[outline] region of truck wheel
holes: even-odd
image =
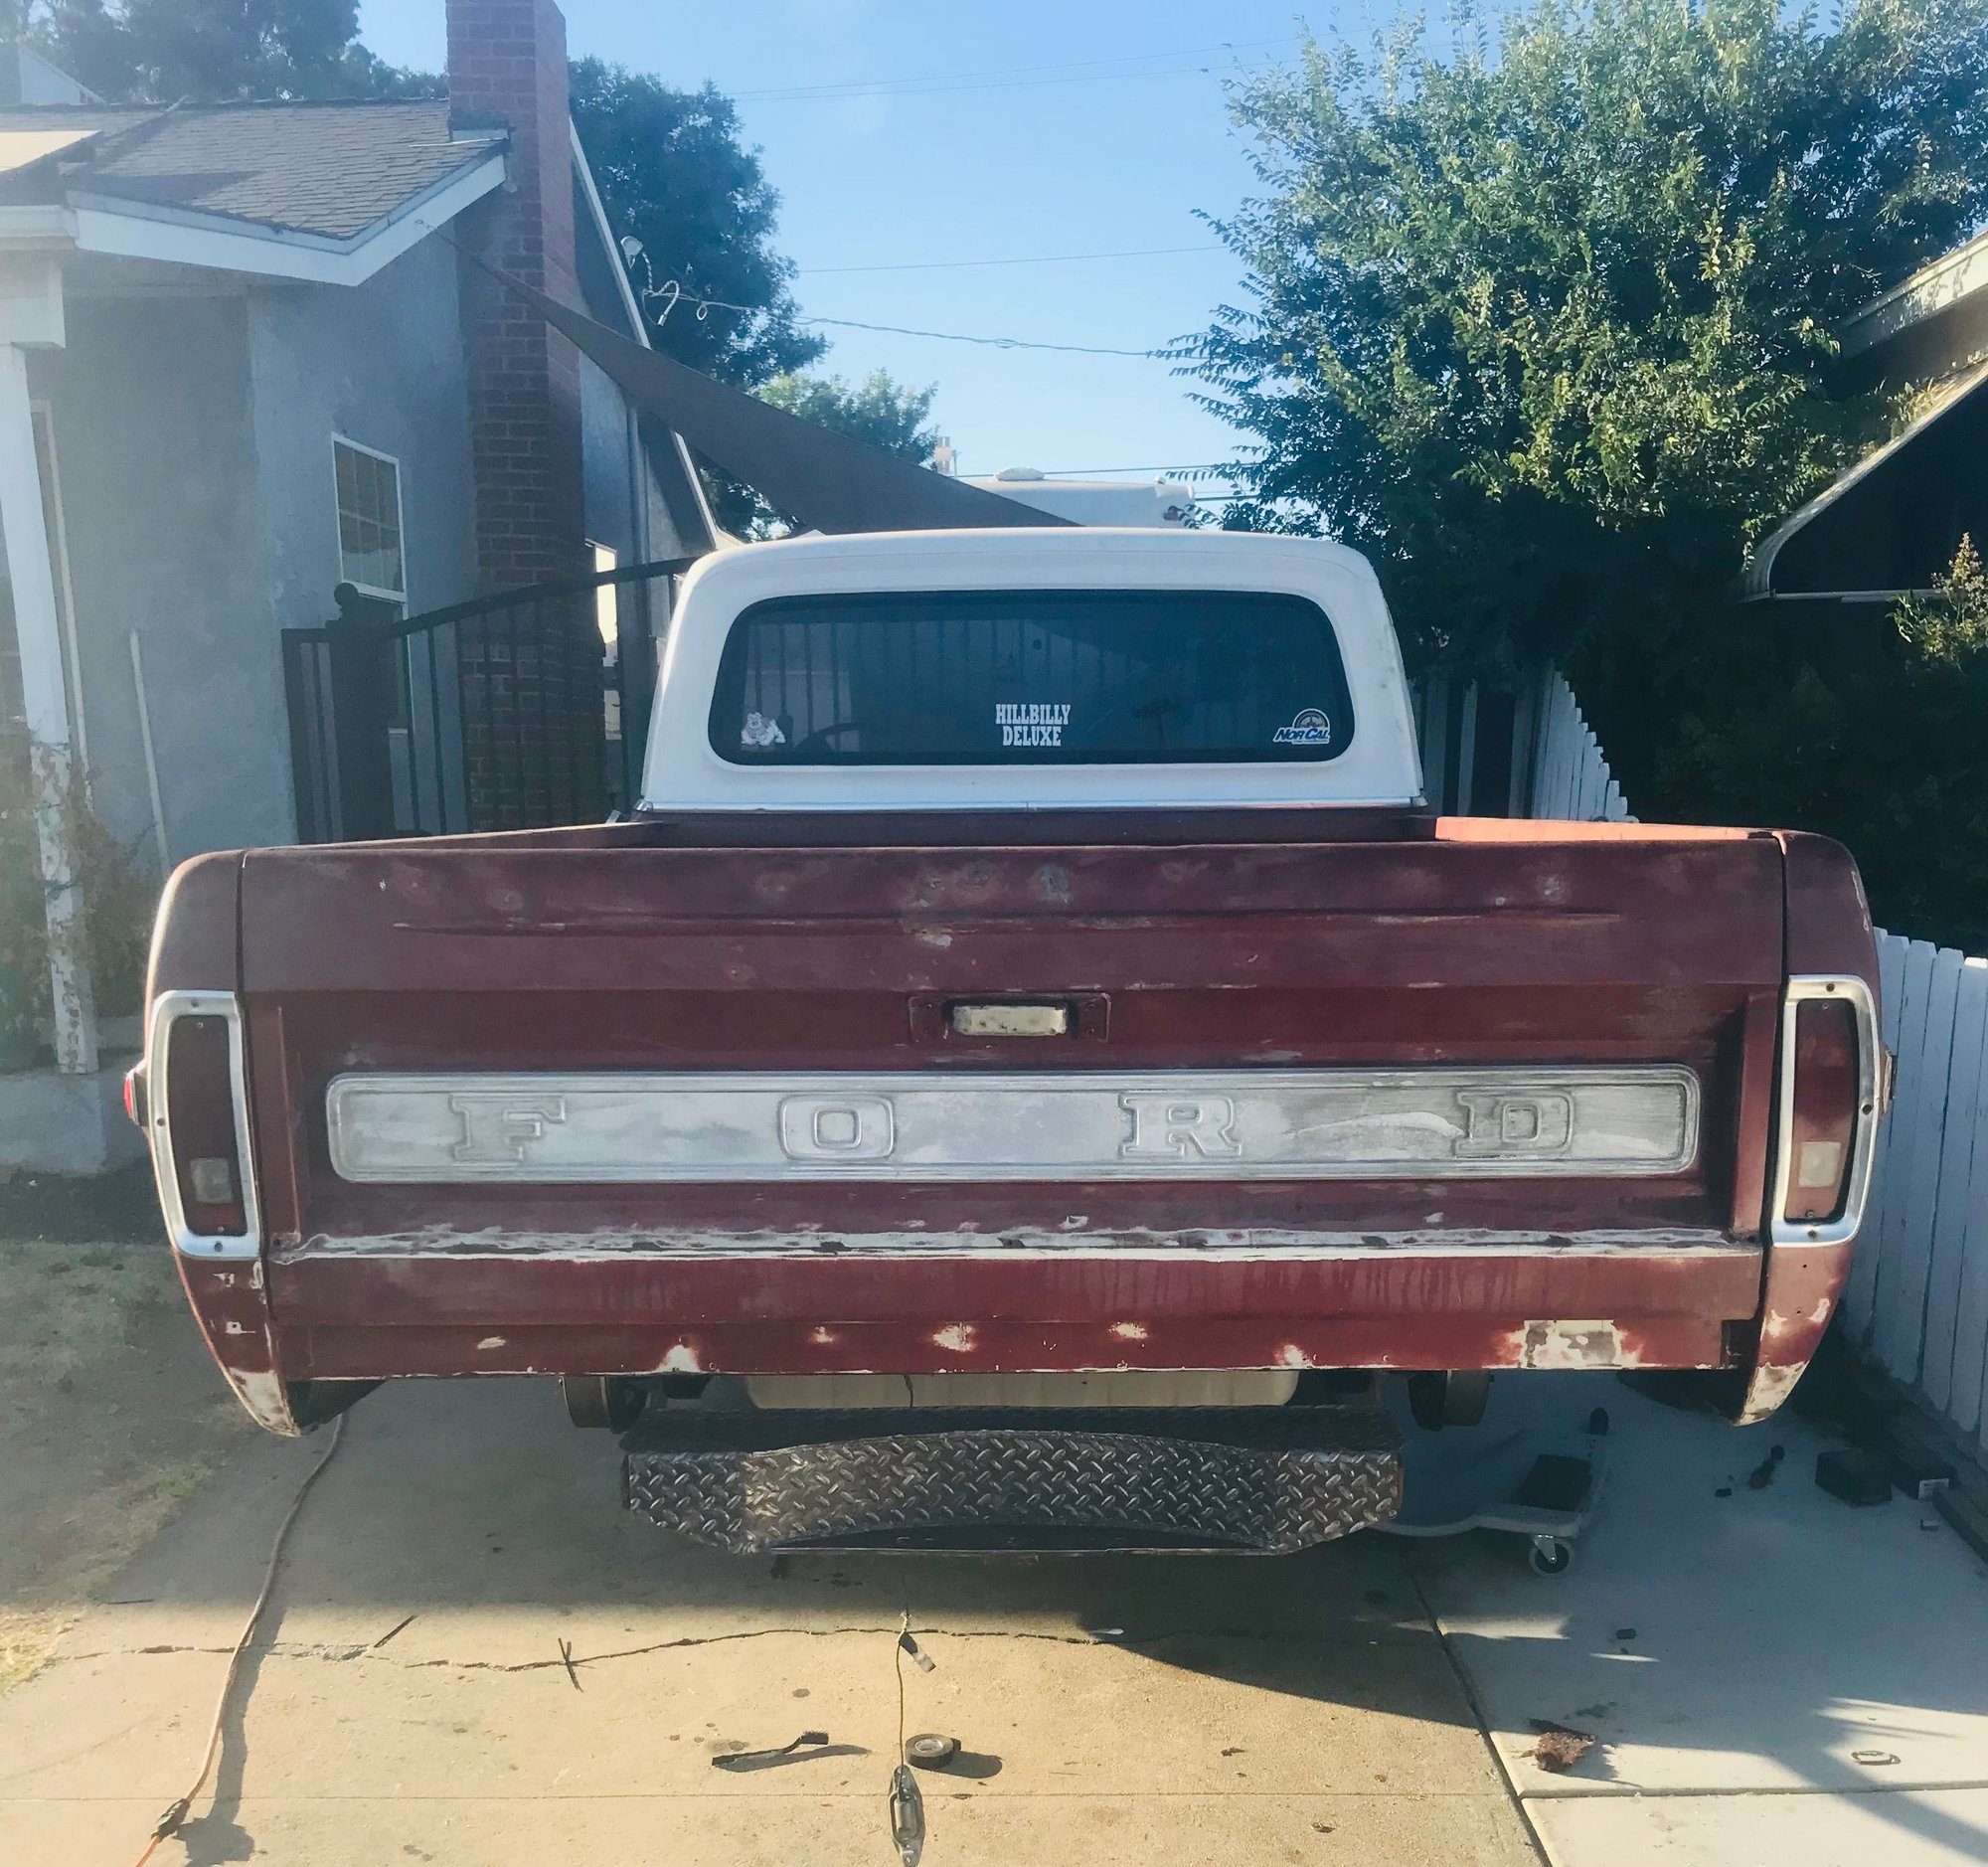
[[[1448,1427],[1471,1427],[1482,1423],[1488,1400],[1490,1372],[1482,1370],[1416,1373],[1408,1376],[1408,1396],[1411,1415],[1416,1425],[1431,1432]]]
[[[647,1397],[644,1389],[625,1377],[594,1376],[590,1377],[560,1377],[560,1387],[570,1422],[574,1427],[621,1432],[633,1426],[642,1413]]]

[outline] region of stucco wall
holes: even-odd
[[[457,602],[478,588],[467,382],[456,255],[440,241],[422,242],[358,289],[259,281],[213,293],[72,294],[68,349],[34,358],[34,390],[51,405],[75,593],[88,756],[100,809],[120,838],[137,845],[152,825],[127,638],[141,634],[170,852],[175,862],[206,849],[290,841],[296,833],[279,631],[330,621],[340,576],[332,440],[338,433],[399,459],[410,610]],[[587,533],[629,563],[682,550],[618,389],[589,364],[582,365],[582,431]]]
[[[34,355],[30,382],[51,410],[75,609],[88,761],[97,807],[120,839],[138,845],[152,825],[129,648],[131,631],[140,634],[172,855],[177,860],[199,849],[287,838],[292,817],[278,661],[270,625],[248,387],[248,301],[242,296],[186,297],[160,294],[128,298],[73,296],[67,310],[68,348]]]
[[[275,627],[320,624],[335,613],[331,595],[339,580],[332,437],[335,432],[399,459],[410,610],[416,612],[473,594],[475,574],[467,422],[467,367],[460,329],[456,255],[438,240],[420,243],[359,288],[260,285],[250,299],[249,326],[255,437],[268,543],[267,602]]]

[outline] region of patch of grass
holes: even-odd
[[[17,1171],[0,1180],[0,1240],[28,1243],[129,1244],[162,1241],[165,1235],[150,1164],[141,1160],[109,1173],[81,1177]]]
[[[64,1631],[145,1543],[163,1528],[221,1460],[253,1431],[215,1369],[195,1327],[154,1215],[146,1243],[132,1244],[102,1237],[77,1242],[0,1235],[0,1471],[5,1473],[5,1510],[0,1512],[0,1692],[32,1674]],[[74,1230],[79,1215],[115,1210],[129,1185],[43,1204],[48,1230]],[[58,1182],[67,1192],[92,1183]]]

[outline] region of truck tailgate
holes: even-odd
[[[243,868],[241,964],[271,1306],[306,1370],[328,1376],[428,1370],[443,1339],[489,1372],[579,1366],[902,1367],[912,1321],[920,1366],[1096,1366],[1100,1328],[1113,1328],[1111,1364],[1239,1366],[1398,1357],[1403,1313],[1427,1316],[1426,1366],[1461,1366],[1492,1325],[1690,1311],[1688,1363],[1719,1360],[1721,1323],[1754,1313],[1775,1026],[1783,974],[1781,849],[1771,836],[1663,828],[1444,822],[1428,840],[895,847],[780,846],[665,843],[626,833],[252,852]],[[1429,1096],[1457,1096],[1438,1150],[1291,1170],[1251,1158],[1250,1098],[1282,1080],[1404,1098],[1401,1121],[1431,1120]],[[1615,1085],[1693,1099],[1689,1157],[1587,1164],[1550,1132],[1570,1071],[1583,1096]],[[1077,1097],[1022,1155],[902,1158],[925,1083],[954,1096],[960,1133],[1008,1122],[1032,1082]],[[1020,998],[1066,1007],[1069,1033],[1040,1039],[959,1036],[950,1006]],[[644,1152],[641,1097],[746,1097],[704,1142],[669,1105],[671,1164]],[[1113,1106],[1129,1137],[1089,1175],[1078,1130]],[[817,1124],[747,1160],[739,1132]],[[1143,1140],[1139,1097],[1186,1089]],[[866,1110],[907,1108],[885,1147]]]

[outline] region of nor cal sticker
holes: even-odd
[[[1273,736],[1273,743],[1286,746],[1322,746],[1330,743],[1331,726],[1327,715],[1319,709],[1308,708],[1300,711],[1290,725],[1277,729]]]
[[[996,703],[995,723],[1001,729],[1003,747],[1061,747],[1063,731],[1072,714],[1072,705],[1067,703]]]
[[[741,746],[747,748],[765,748],[785,744],[785,736],[776,721],[756,711],[748,711],[746,716],[741,735]]]

